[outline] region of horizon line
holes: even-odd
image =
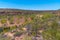
[[[33,10],[38,11],[49,10],[60,10],[60,9],[40,9],[42,10],[38,9],[27,9],[15,8],[0,8],[1,9],[7,9],[18,10]]]

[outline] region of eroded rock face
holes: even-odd
[[[8,32],[3,34],[6,35],[8,37],[14,37],[14,33]]]
[[[0,19],[0,25],[1,27],[4,26],[8,26],[6,27],[12,26],[16,26],[14,25],[18,26],[23,25],[26,21],[31,22],[32,19],[30,17],[26,18],[23,16],[22,15],[19,19],[18,17],[14,15],[14,16],[8,19],[7,17],[5,22],[5,19],[3,17],[1,21]],[[2,22],[3,22],[3,23],[2,24]]]

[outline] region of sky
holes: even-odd
[[[0,0],[0,8],[5,8],[18,9],[31,10],[56,10],[60,9],[60,0]]]

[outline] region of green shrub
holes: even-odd
[[[7,20],[6,19],[2,19],[1,22],[2,24],[6,23]]]

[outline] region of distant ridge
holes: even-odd
[[[60,8],[59,10],[26,10],[20,9],[16,9],[4,8],[0,8],[0,14],[27,14],[38,13],[46,12],[50,12],[52,13],[55,12],[53,13],[60,12]]]

